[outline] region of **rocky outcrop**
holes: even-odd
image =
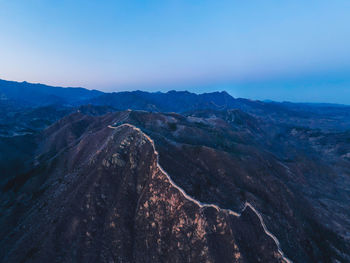
[[[34,205],[23,214],[17,225],[1,242],[1,258],[6,262],[288,262],[281,251],[277,240],[267,229],[260,215],[248,202],[242,212],[238,213],[209,204],[204,204],[190,197],[172,181],[168,174],[159,166],[157,153],[152,140],[137,128],[127,124],[116,127],[105,127],[101,129],[91,129],[70,142],[65,150],[46,161],[45,181],[42,185],[43,193],[35,200]],[[65,169],[57,169],[57,164],[64,164]]]

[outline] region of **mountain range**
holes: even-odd
[[[345,105],[266,102],[234,98],[226,92],[199,94],[177,91],[150,93],[142,91],[107,93],[82,89],[51,87],[46,85],[0,81],[0,238],[0,257],[2,262],[350,262],[350,130],[350,107]]]

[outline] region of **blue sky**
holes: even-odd
[[[350,0],[288,1],[256,1],[208,1],[204,0],[170,1],[136,1],[132,0],[122,1],[12,0],[0,0],[0,78],[11,80],[38,82],[54,85],[79,86],[110,91],[141,89],[150,91],[175,89],[202,92],[226,90],[234,96],[261,99],[350,103]]]

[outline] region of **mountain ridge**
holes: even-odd
[[[68,141],[56,155],[52,150],[52,146],[44,147],[47,157],[40,157],[38,163],[47,163],[47,170],[35,175],[45,179],[42,194],[36,194],[35,203],[21,218],[18,226],[3,239],[0,251],[2,258],[9,262],[56,260],[68,262],[74,260],[82,262],[108,262],[112,260],[120,262],[148,262],[208,260],[212,262],[255,262],[258,258],[270,262],[288,262],[279,251],[278,245],[273,238],[266,233],[258,215],[248,204],[241,216],[234,215],[230,216],[225,210],[217,209],[211,205],[202,207],[187,198],[179,188],[173,185],[170,178],[160,168],[153,141],[149,137],[134,126],[124,124],[114,129],[97,126],[98,121],[92,119],[90,125],[74,135],[77,139],[72,141],[67,130],[76,130],[73,126],[68,127],[62,123],[61,131],[47,130],[54,135]],[[118,116],[110,116],[104,121],[117,121],[124,117],[122,113]],[[250,254],[250,246],[254,246],[256,253]],[[29,178],[33,183],[37,182],[37,178]],[[99,140],[91,141],[96,136]]]
[[[153,92],[139,91],[130,91],[107,93],[94,90],[88,90],[81,88],[68,88],[52,87],[40,84],[20,83],[0,80],[0,113],[7,115],[7,111],[21,112],[27,108],[38,108],[50,105],[56,107],[72,108],[87,105],[99,106],[106,107],[107,106],[116,110],[143,110],[153,112],[174,112],[185,114],[192,111],[209,109],[214,110],[218,110],[239,109],[267,122],[271,122],[279,124],[283,123],[287,125],[297,125],[305,127],[316,128],[327,131],[347,130],[350,124],[349,106],[345,105],[325,104],[292,103],[288,102],[267,102],[233,97],[225,91],[199,94],[193,93],[186,91]],[[34,86],[34,90],[30,88],[23,88],[27,85]]]
[[[175,113],[160,113],[130,110],[99,115],[88,114],[96,112],[90,106],[87,114],[76,112],[65,117],[38,134],[36,138],[38,145],[33,153],[34,159],[26,160],[33,164],[26,173],[17,173],[12,179],[11,175],[0,196],[0,202],[7,196],[18,196],[9,207],[25,206],[21,199],[24,195],[30,199],[43,194],[51,198],[46,186],[51,184],[59,186],[63,175],[75,177],[81,163],[89,163],[89,158],[98,154],[106,157],[95,163],[81,174],[83,178],[93,172],[97,178],[101,167],[110,167],[115,164],[124,164],[123,155],[111,153],[108,158],[103,152],[105,140],[113,130],[107,125],[118,126],[127,123],[137,127],[155,141],[160,166],[171,176],[171,180],[189,196],[203,203],[214,204],[223,209],[242,211],[247,201],[252,204],[261,213],[265,227],[279,239],[275,242],[268,236],[274,247],[279,243],[285,254],[295,262],[327,262],[330,258],[349,259],[347,234],[350,224],[350,218],[343,213],[348,205],[347,185],[349,181],[346,175],[350,165],[345,154],[350,150],[350,145],[346,143],[347,133],[333,135],[307,129],[298,129],[281,126],[272,126],[238,110],[217,111],[211,110],[203,110],[183,115]],[[251,216],[243,220],[250,220],[263,231],[262,223],[253,211],[248,211]],[[133,167],[149,167],[142,164],[143,157],[133,157]],[[339,152],[333,149],[339,139],[342,144]],[[210,206],[204,210],[217,213],[216,207]],[[43,184],[48,175],[53,175],[54,180]],[[161,205],[153,211],[161,211],[168,206]],[[146,194],[145,199],[159,197]],[[75,199],[70,199],[67,204],[73,205]],[[121,171],[113,168],[112,173]],[[133,147],[131,152],[139,152]],[[171,200],[171,195],[163,200]],[[136,159],[142,162],[136,164]],[[129,174],[129,168],[124,173]],[[332,189],[337,189],[336,195]],[[318,205],[322,199],[322,206]],[[143,224],[148,224],[146,219]],[[337,200],[332,202],[326,200]]]
[[[197,204],[200,208],[211,207],[215,208],[219,212],[220,210],[225,212],[236,217],[241,217],[247,208],[251,209],[256,215],[259,219],[262,227],[264,230],[265,234],[272,238],[276,245],[278,249],[278,251],[282,258],[286,263],[292,263],[284,254],[280,246],[280,244],[276,236],[271,233],[267,228],[260,213],[256,210],[252,204],[248,202],[245,202],[244,206],[239,213],[234,211],[230,209],[224,209],[214,204],[203,203],[195,199],[187,194],[184,189],[179,186],[173,181],[168,173],[160,166],[159,161],[159,155],[156,150],[154,142],[148,135],[141,131],[141,129],[131,124],[127,123],[124,123],[116,127],[109,125],[108,128],[117,129],[126,126],[130,127],[136,130],[145,136],[146,138],[151,144],[157,157],[157,165],[160,170],[165,174],[169,181],[174,187],[180,191],[185,198]]]

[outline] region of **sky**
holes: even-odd
[[[302,0],[274,0],[227,1],[187,0],[182,1],[152,0],[99,1],[77,0],[0,0],[0,79],[34,82],[63,86],[78,86],[106,91],[139,90],[151,91],[186,90],[198,93],[225,90],[234,96],[255,99],[268,99],[281,101],[350,103],[350,0]]]

